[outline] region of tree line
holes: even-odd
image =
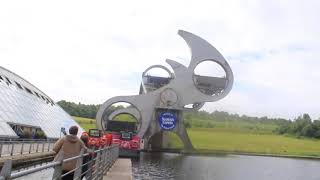
[[[289,120],[280,118],[276,118],[260,117],[261,118],[256,117],[252,117],[244,115],[241,116],[237,114],[231,114],[227,112],[219,111],[215,111],[210,113],[205,111],[197,111],[193,112],[188,112],[184,113],[184,119],[188,121],[188,120],[195,119],[207,120],[218,121],[239,121],[239,120],[248,122],[252,122],[273,123],[280,124],[284,123]],[[100,104],[96,105],[90,104],[92,105],[86,105],[86,104],[70,102],[64,100],[60,100],[62,101],[57,102],[60,106],[61,107],[72,116],[84,117],[87,118],[92,118],[94,119],[98,110],[100,106]],[[116,106],[118,107],[109,108],[112,110],[116,108],[122,108],[122,106]]]
[[[282,134],[287,134],[292,135],[296,137],[303,137],[316,138],[320,138],[320,120],[312,120],[308,114],[304,114],[300,116],[292,121],[285,121],[287,122],[278,127],[277,132],[277,133]]]
[[[82,117],[86,118],[90,118],[95,119],[100,106],[100,104],[96,105],[92,104],[89,105],[83,104],[79,102],[78,104],[73,102],[69,102],[64,100],[61,100],[56,103],[68,113],[72,116]],[[116,109],[120,109],[124,107],[121,105],[119,105],[115,107],[114,106],[110,107],[109,110],[111,112],[115,110]]]
[[[56,103],[72,116],[84,117],[85,118],[90,118],[94,119],[96,116],[98,109],[99,109],[100,105],[92,105],[94,104],[89,105],[83,104],[79,102],[78,104],[74,103],[75,102],[70,102],[63,100],[59,101]]]
[[[268,118],[267,116],[261,117],[254,117],[243,115],[235,114],[231,114],[227,112],[219,111],[215,111],[210,113],[205,111],[196,111],[194,112],[188,112],[184,113],[184,123],[187,128],[196,127],[212,127],[212,122],[241,122],[267,124],[271,124],[277,126],[275,133],[282,134],[287,134],[292,135],[298,137],[303,137],[320,138],[320,120],[312,120],[308,114],[304,114],[298,117],[292,121],[292,120],[281,118]],[[98,110],[101,104],[95,105],[88,105],[80,103],[69,102],[64,100],[60,100],[62,101],[57,102],[62,108],[72,116],[82,117],[95,119]],[[111,107],[109,111],[113,111],[114,109],[123,108],[121,105],[116,107]]]
[[[238,113],[232,114],[227,112],[221,111],[215,111],[210,113],[206,111],[195,111],[193,112],[186,112],[184,116],[184,117],[186,120],[195,119],[199,119],[216,121],[220,121],[222,122],[227,121],[231,122],[235,121],[239,121],[255,123],[275,124],[282,125],[280,124],[284,124],[289,120],[282,118],[268,118],[267,116],[259,117],[254,117],[245,115],[241,115],[237,114]]]

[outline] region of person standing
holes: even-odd
[[[69,129],[69,135],[67,135],[61,138],[54,144],[53,149],[53,150],[56,154],[54,161],[58,159],[60,154],[63,154],[63,159],[65,159],[80,155],[81,148],[82,149],[87,150],[87,148],[83,142],[77,137],[78,130],[78,126],[71,126]],[[62,170],[63,168],[62,174],[63,174],[67,173],[76,168],[76,164],[77,160],[73,160],[68,162],[63,163]],[[62,176],[62,180],[72,180],[73,178],[74,172],[72,172],[63,177]]]

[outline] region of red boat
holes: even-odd
[[[109,121],[108,123],[108,127],[107,132],[102,131],[97,129],[91,129],[90,128],[89,133],[83,132],[89,135],[88,144],[89,148],[93,149],[97,149],[101,148],[105,146],[110,146],[111,144],[115,144],[119,145],[119,156],[126,157],[135,157],[139,156],[140,152],[140,145],[141,141],[140,137],[136,135],[136,123],[132,122],[113,121]]]
[[[136,131],[136,123],[134,122],[113,121],[112,121],[108,121],[108,127],[107,129],[112,136],[112,143],[110,144],[118,144],[120,148],[119,151],[119,156],[126,157],[135,157],[139,156],[140,150],[140,142],[141,140],[139,136],[137,136]]]
[[[95,149],[99,149],[101,146],[101,135],[102,135],[100,130],[96,129],[90,129],[88,135],[89,136],[88,140],[88,144],[89,148]]]

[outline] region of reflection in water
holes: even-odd
[[[304,179],[313,180],[320,180],[320,171],[318,171],[320,164],[320,160],[293,159],[285,158],[250,156],[231,155],[227,156],[186,156],[178,154],[166,153],[141,153],[140,159],[133,159],[133,173],[134,179],[139,180],[151,179],[153,180],[164,179],[187,180],[300,180]]]
[[[140,159],[133,159],[132,158],[134,179],[144,180],[145,179],[176,179],[180,177],[178,176],[182,176],[182,180],[183,179],[185,175],[183,174],[178,174],[181,172],[180,168],[181,168],[184,160],[183,159],[187,156],[177,155],[179,154],[159,153],[150,154],[148,153],[141,153]]]

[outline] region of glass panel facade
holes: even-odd
[[[45,135],[49,138],[59,138],[61,133],[60,132],[61,128],[69,129],[69,127],[75,125],[79,127],[79,134],[81,134],[83,130],[80,127],[60,106],[55,103],[46,95],[41,91],[28,82],[17,75],[1,67],[0,68],[0,76],[6,77],[0,80],[0,137],[6,136],[9,137],[13,136],[17,136],[9,125],[10,124],[15,124],[25,126],[39,127],[44,131]],[[13,82],[18,82],[21,86],[26,87],[22,89],[18,87],[16,83],[7,83],[6,78]],[[36,93],[41,96],[45,97],[45,101],[42,97],[37,97]],[[28,88],[28,93],[25,89]]]
[[[13,130],[6,122],[0,121],[0,137],[17,137],[16,133],[13,131]]]

